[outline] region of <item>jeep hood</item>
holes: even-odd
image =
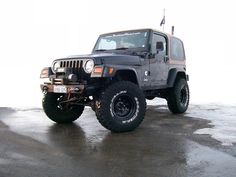
[[[58,60],[62,60],[69,59],[67,60],[74,59],[86,59],[90,58],[94,60],[95,64],[109,64],[126,65],[141,65],[141,58],[138,56],[127,55],[123,54],[107,53],[101,53],[99,54],[80,55],[75,55],[67,57],[62,59],[58,59]]]

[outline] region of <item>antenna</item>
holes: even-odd
[[[174,26],[172,26],[171,30],[171,34],[174,35]]]
[[[163,27],[163,31],[164,33],[165,20],[165,7],[163,10],[163,20],[164,18]]]
[[[161,21],[160,26],[163,26],[163,32],[164,32],[165,18],[165,9],[163,9],[163,17]]]

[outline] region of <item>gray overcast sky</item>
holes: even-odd
[[[83,54],[90,53],[99,34],[108,32],[128,29],[145,28],[151,28],[162,30],[159,25],[162,18],[163,8],[166,8],[166,22],[165,31],[170,33],[171,25],[175,25],[175,35],[181,38],[185,44],[187,59],[187,70],[190,75],[190,79],[191,99],[192,103],[207,102],[221,102],[227,104],[236,103],[235,66],[235,48],[236,34],[235,36],[236,27],[235,20],[236,14],[234,1],[226,0],[222,1],[218,0],[213,1],[167,0],[163,1],[153,0],[121,0],[117,1],[111,0],[104,0],[96,1],[88,0],[84,1],[74,0],[9,0],[7,1],[0,1],[0,20],[1,24],[0,33],[0,57],[1,61],[0,70],[1,77],[0,106],[40,106],[42,96],[39,89],[40,82],[39,77],[40,71],[42,67],[51,65],[54,58],[77,54]]]

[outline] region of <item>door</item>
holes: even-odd
[[[151,87],[154,88],[160,88],[167,85],[168,69],[168,61],[169,61],[167,56],[167,42],[166,37],[160,34],[154,33],[153,34],[152,39],[152,43],[151,48],[152,56],[149,61],[150,67],[150,71]],[[156,45],[159,41],[159,43],[162,42],[163,44],[163,50],[157,52]]]

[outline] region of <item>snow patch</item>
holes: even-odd
[[[208,134],[212,136],[212,138],[216,139],[222,143],[222,145],[229,146],[234,144],[232,143],[236,143],[236,105],[231,106],[221,105],[205,104],[207,105],[191,105],[186,115],[191,117],[200,118],[206,119],[211,121],[210,125],[214,125],[213,126],[212,128],[208,128],[200,129],[194,132],[194,133],[199,134]]]

